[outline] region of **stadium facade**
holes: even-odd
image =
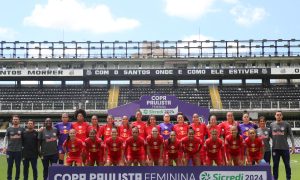
[[[286,119],[291,121],[294,130],[300,130],[300,90],[298,86],[300,77],[300,40],[295,39],[259,40],[251,40],[187,41],[129,41],[123,42],[119,41],[107,42],[102,41],[94,42],[72,42],[50,42],[46,41],[40,42],[31,41],[27,42],[12,42],[0,41],[0,105],[1,121],[6,122],[11,114],[20,114],[24,119],[33,118],[40,120],[48,116],[56,118],[63,112],[73,113],[75,109],[81,108],[86,109],[90,115],[97,114],[104,118],[107,114],[107,110],[139,99],[143,95],[159,94],[174,95],[181,100],[210,108],[211,113],[217,114],[220,120],[224,119],[226,111],[234,111],[237,120],[239,120],[244,110],[251,112],[254,118],[260,115],[265,115],[269,120],[273,120],[275,110],[282,110]]]

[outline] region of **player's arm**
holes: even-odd
[[[242,143],[241,144],[240,159],[241,157],[240,162],[241,165],[245,164],[245,152],[244,154],[246,146],[245,142],[242,137],[240,139]]]
[[[63,145],[63,149],[66,154],[68,154],[67,147],[67,141],[68,140],[64,141]]]
[[[149,165],[152,164],[153,161],[151,160],[153,160],[152,157],[151,153],[150,152],[150,146],[148,142],[148,137],[146,141],[145,140],[146,153],[148,158],[149,164]]]
[[[8,135],[7,131],[6,134],[4,138],[4,144],[2,145],[4,145],[3,149],[3,153],[6,154],[8,143],[8,137],[7,133]]]
[[[230,149],[229,144],[227,139],[225,137],[225,161],[227,165],[230,165],[231,163]]]
[[[126,165],[128,162],[127,156],[128,150],[128,142],[126,139],[124,146],[124,158]]]
[[[42,154],[41,150],[42,146],[41,148],[43,140],[43,130],[42,132],[38,132],[38,153],[41,158],[42,158]]]
[[[86,150],[86,145],[84,141],[80,141],[80,148],[81,154],[80,152],[80,157],[83,157],[81,156],[85,153],[84,152],[88,153],[89,152],[84,150]]]
[[[249,149],[247,145],[245,149],[247,150],[245,150],[246,162],[247,165],[251,165],[252,162],[250,162]]]
[[[286,124],[288,125],[287,131],[288,129],[288,134],[290,137],[292,145],[291,149],[293,154],[295,153],[295,146],[293,132],[292,132],[290,124]]]
[[[122,146],[120,150],[121,150],[121,156],[120,165],[123,166],[124,166],[125,162],[124,157],[124,147]]]
[[[261,138],[261,148],[260,149],[261,157],[260,161],[264,158],[265,146],[263,141]]]
[[[208,154],[207,150],[208,152],[207,144],[207,140],[206,140],[203,145],[203,149],[205,153],[205,157],[208,158]],[[206,163],[206,159],[203,163],[204,165],[208,165]]]
[[[225,146],[223,141],[222,140],[222,145],[220,150],[221,152],[221,156],[222,160],[221,160],[225,166],[226,162],[225,150]]]
[[[107,159],[108,155],[109,148],[108,143],[106,140],[103,144],[103,148],[102,148],[104,151],[104,162],[106,163],[105,166],[108,165]]]
[[[160,148],[160,152],[159,161],[159,165],[161,165],[162,167],[163,163],[163,143],[161,143]]]

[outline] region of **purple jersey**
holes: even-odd
[[[242,135],[243,139],[246,139],[249,135],[248,133],[249,129],[253,128],[256,129],[258,128],[256,124],[250,123],[246,124],[239,124],[240,130],[240,135]]]
[[[167,139],[169,139],[170,135],[170,132],[173,131],[173,126],[175,126],[171,123],[166,123],[168,124],[164,123],[160,123],[162,124],[159,124],[160,128],[160,135],[162,135],[164,140]]]
[[[67,139],[70,128],[71,130],[72,123],[69,122],[65,124],[61,122],[56,124],[55,123],[55,128],[57,129],[59,133],[58,146],[62,146],[65,140]]]

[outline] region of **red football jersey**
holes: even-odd
[[[238,138],[237,139],[233,139],[232,135],[228,135],[227,137],[226,135],[225,142],[225,146],[226,152],[231,154],[232,155],[238,156],[240,154],[244,154],[244,142],[242,136],[238,135]]]
[[[83,152],[84,148],[84,144],[82,140],[81,142],[81,139],[77,138],[72,141],[70,140],[66,140],[63,144],[63,148],[64,146],[67,150],[67,153],[69,157],[73,158],[80,157],[82,152]]]
[[[92,153],[99,152],[102,146],[102,140],[96,137],[95,136],[95,140],[90,139],[92,138],[87,138],[85,141],[85,146],[86,152],[90,152]]]
[[[195,137],[200,138],[204,143],[204,139],[207,134],[207,128],[205,123],[201,123],[197,124],[193,123],[189,126],[194,130],[195,134]]]
[[[151,135],[150,135],[148,136],[147,136],[146,140],[146,144],[150,149],[150,151],[154,152],[154,151],[156,152],[160,150],[160,146],[163,145],[163,137],[160,135],[159,134],[157,138],[155,138]]]
[[[215,125],[215,126],[208,125],[207,128],[208,139],[209,138],[211,138],[211,132],[212,130],[216,130],[217,132],[217,136],[220,137],[221,135],[221,129],[219,125]]]
[[[104,140],[104,142],[107,138],[111,137],[111,133],[113,126],[109,125],[105,124],[107,125],[101,126],[100,130],[97,135],[97,137],[98,137]]]
[[[181,147],[181,143],[180,141],[176,139],[173,143],[167,139],[167,140],[164,141],[164,154],[165,152],[167,156],[168,155],[169,158],[177,158],[178,156],[179,151],[180,153]]]
[[[79,123],[80,122],[76,122],[72,123],[72,129],[75,129],[76,131],[76,137],[83,141],[83,143],[88,136],[88,130],[89,124],[87,122],[83,122]]]
[[[184,153],[188,153],[189,155],[193,155],[198,152],[199,152],[201,147],[203,143],[201,139],[194,137],[193,140],[191,140],[187,137],[186,137],[181,140],[181,142],[182,148]]]
[[[134,139],[132,136],[128,138],[125,143],[125,150],[128,154],[132,156],[132,155],[137,156],[142,156],[145,151],[145,143],[144,139],[139,136],[137,139]]]
[[[212,138],[210,138],[206,140],[204,144],[204,149],[208,157],[214,158],[215,157],[219,155],[223,150],[224,153],[224,142],[221,140],[223,139],[217,138],[216,141],[213,141]]]
[[[131,128],[126,126],[126,127],[122,125],[118,127],[118,136],[122,138],[124,142],[126,141],[128,137],[132,136],[132,133]]]
[[[105,142],[105,148],[108,153],[108,156],[112,159],[117,159],[121,158],[121,151],[124,147],[123,146],[124,142],[123,144],[123,139],[119,137],[118,136],[115,140],[111,137],[109,137]]]
[[[265,147],[264,146],[264,144],[261,138],[258,137],[254,139],[254,141],[251,140],[249,136],[247,139],[246,137],[245,143],[247,150],[248,148],[249,156],[252,157],[260,157],[262,156],[261,152],[261,148]]]
[[[88,129],[88,133],[87,133],[88,135],[91,130],[95,130],[96,131],[96,135],[97,134],[101,127],[102,126],[97,126],[89,125]]]
[[[152,130],[155,126],[158,130],[158,133],[160,133],[160,126],[156,125],[157,126],[146,125],[146,137],[147,137],[152,134]]]
[[[136,122],[132,122],[132,126],[136,126],[139,130],[139,136],[143,138],[144,140],[146,137],[146,123],[142,121],[134,121]]]
[[[237,128],[239,127],[239,123],[236,121],[232,121],[234,122],[230,123],[227,121],[223,121],[223,122],[219,124],[219,126],[221,130],[221,132],[224,136],[225,137],[231,134],[230,129],[232,126],[236,126]]]
[[[174,130],[176,134],[176,138],[179,140],[184,139],[182,138],[187,137],[188,129],[189,129],[189,125],[185,123],[181,124],[175,124],[173,128],[173,130]]]

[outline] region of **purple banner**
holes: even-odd
[[[108,114],[112,115],[117,119],[121,119],[121,117],[125,115],[129,117],[134,115],[137,110],[141,111],[143,115],[163,115],[167,112],[171,115],[175,115],[179,112],[182,112],[191,122],[192,118],[192,115],[195,113],[199,114],[199,115],[203,120],[206,124],[208,122],[209,114],[209,109],[207,108],[201,107],[197,105],[188,103],[183,101],[180,101],[176,96],[160,95],[154,95],[150,96],[146,95],[148,96],[143,96],[137,101],[121,106],[108,110]]]
[[[115,167],[73,167],[57,166],[53,166],[49,168],[49,180],[159,180],[223,180],[227,179],[242,180],[272,180],[271,169],[269,165],[262,165],[260,166],[234,166],[236,167],[228,166],[208,166],[186,167],[161,167],[157,166],[153,167],[129,166]]]
[[[154,95],[150,96],[142,96],[140,99],[140,108],[143,109],[169,109],[178,107],[179,101],[175,96],[159,95]]]
[[[295,154],[300,154],[300,147],[295,147]],[[291,153],[291,149],[290,147],[290,151]]]

